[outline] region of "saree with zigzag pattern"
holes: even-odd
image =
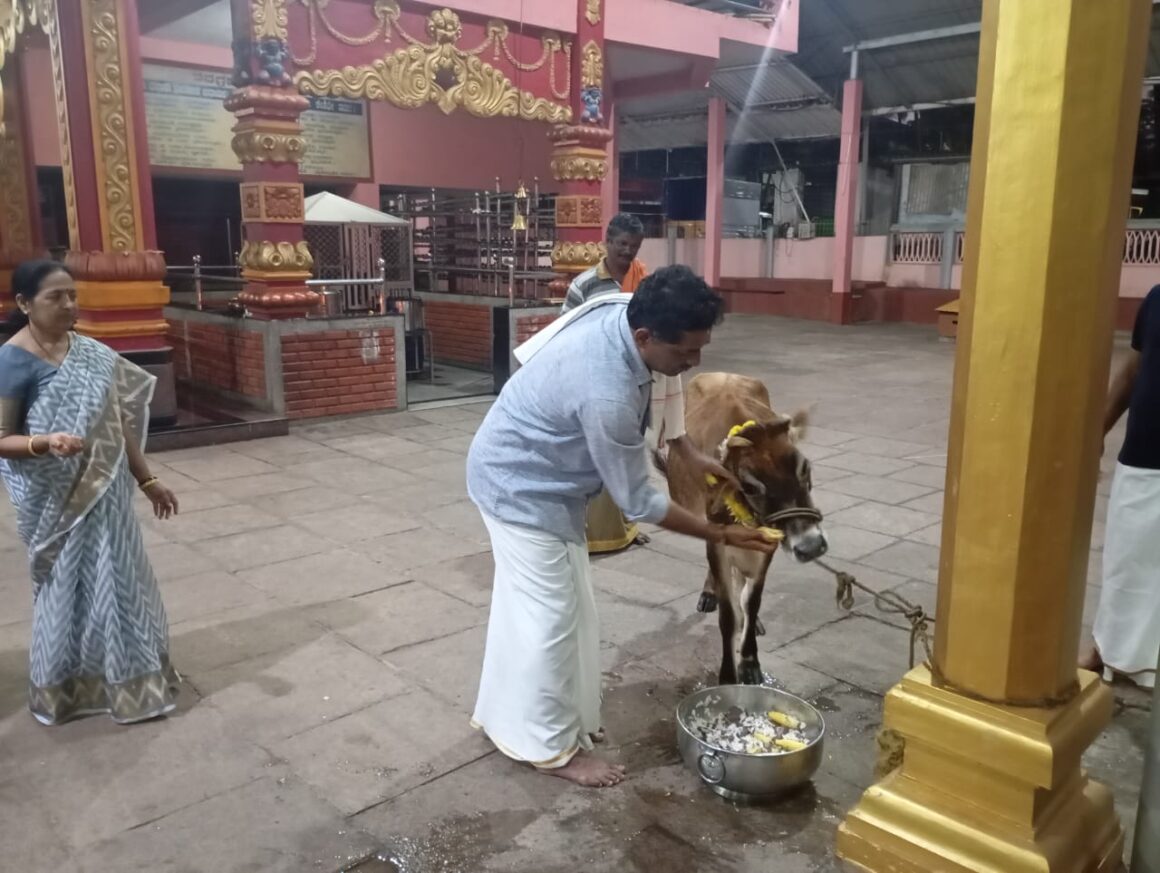
[[[141,529],[132,505],[136,488],[126,454],[126,431],[144,445],[154,378],[103,344],[75,335],[63,364],[41,381],[22,416],[19,433],[37,434],[63,432],[84,436],[85,451],[71,458],[48,457],[0,461],[0,474],[15,508],[18,533],[28,550],[34,597],[30,659],[30,710],[41,723],[56,724],[85,715],[107,711],[120,724],[156,717],[172,710],[179,677],[169,662],[167,620],[155,576],[145,552]],[[6,427],[11,421],[14,402],[11,385],[0,393]],[[9,358],[20,350],[0,348]]]

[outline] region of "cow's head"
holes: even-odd
[[[821,557],[829,547],[818,516],[807,512],[795,517],[791,510],[815,510],[811,495],[812,484],[810,463],[796,445],[804,435],[808,420],[807,411],[800,411],[789,417],[780,417],[768,423],[749,423],[732,431],[721,445],[722,464],[736,476],[741,485],[739,497],[760,523],[775,526],[784,532],[788,546],[796,559],[805,562]]]

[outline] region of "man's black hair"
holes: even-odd
[[[642,223],[636,216],[626,213],[619,213],[611,219],[607,227],[606,239],[610,240],[619,235],[625,234],[642,237],[644,236],[644,228]]]
[[[704,281],[685,265],[673,265],[656,270],[642,281],[628,305],[627,317],[631,329],[646,329],[661,342],[677,343],[685,332],[710,330],[721,322],[724,316],[724,301]]]

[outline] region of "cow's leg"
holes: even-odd
[[[707,573],[703,589],[698,601],[697,607],[697,611],[703,613],[710,613],[716,611],[718,607],[718,600],[716,592],[716,585],[712,568]],[[710,544],[707,551],[711,554],[714,547]]]
[[[735,617],[731,608],[718,609],[719,627],[721,636],[722,658],[718,678],[719,684],[735,684],[737,680],[733,641],[735,634]],[[730,571],[724,559],[724,549],[720,546],[709,544],[707,551],[709,567],[706,588],[712,583],[713,589],[713,599],[715,608],[719,597],[727,597],[727,577],[724,575]]]
[[[739,569],[743,577],[744,582],[738,594],[737,605],[744,617],[738,655],[738,673],[740,682],[744,684],[762,684],[763,676],[760,665],[756,640],[757,632],[757,616],[760,606],[765,578],[769,563],[769,558],[755,553],[747,553],[744,557],[738,556]]]

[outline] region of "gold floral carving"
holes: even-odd
[[[240,188],[242,219],[247,222],[285,223],[301,223],[304,217],[303,185],[299,183],[250,182],[241,184]]]
[[[99,143],[97,159],[98,180],[102,196],[101,208],[104,239],[108,248],[114,251],[130,251],[138,248],[137,205],[134,198],[127,97],[122,76],[121,39],[117,0],[90,0],[87,4],[91,55],[92,87],[95,98],[96,129],[94,134]]]
[[[0,188],[5,193],[0,200],[0,251],[16,257],[27,257],[33,253],[32,218],[29,208],[30,203],[24,149],[20,136],[2,136],[0,140]]]
[[[594,26],[598,25],[601,19],[601,0],[586,0],[586,11],[585,15],[586,19],[590,25]]]
[[[299,133],[265,131],[258,129],[247,129],[236,132],[231,142],[231,147],[242,163],[268,162],[281,163],[299,163],[306,150],[305,138]]]
[[[358,34],[343,33],[325,12],[331,0],[298,0],[307,10],[307,27],[310,43],[308,52],[304,55],[292,54],[293,61],[300,67],[310,67],[316,62],[318,53],[318,31],[319,22],[332,38],[346,45],[358,47],[368,45],[381,38],[384,43],[391,43],[392,30],[408,45],[423,45],[422,41],[405,30],[400,22],[401,14],[397,0],[375,0],[372,12],[377,24],[369,32]],[[464,50],[467,55],[480,56],[490,47],[493,51],[493,60],[498,60],[502,54],[518,71],[534,72],[548,64],[550,90],[558,99],[568,102],[571,89],[571,44],[552,31],[545,31],[541,36],[542,53],[537,61],[525,62],[516,58],[509,45],[510,29],[506,22],[496,19],[487,21],[485,41],[477,47]],[[557,84],[557,66],[563,66],[564,82],[562,87]],[[562,65],[556,62],[559,54],[564,55]]]
[[[569,272],[578,272],[596,265],[605,256],[605,247],[603,243],[588,242],[584,243],[574,242],[557,242],[552,249],[551,260],[554,269]]]
[[[239,265],[246,270],[268,273],[299,273],[312,271],[313,266],[313,258],[305,241],[295,243],[287,242],[272,242],[268,241],[256,242],[246,241],[239,256]]]
[[[581,83],[583,87],[602,87],[604,64],[602,52],[599,46],[594,40],[589,40],[584,47],[581,62]]]
[[[253,0],[251,7],[251,18],[255,40],[270,39],[286,40],[287,36],[288,13],[286,7],[286,0]]]
[[[550,163],[553,176],[557,181],[602,181],[607,173],[607,160],[603,157],[587,156],[580,154],[572,154],[553,158]]]
[[[557,227],[602,227],[602,202],[600,197],[596,196],[568,195],[561,195],[556,197],[556,213],[555,218]]]
[[[297,223],[302,221],[304,217],[303,185],[293,183],[264,183],[262,189],[262,212],[264,221],[284,223]]]
[[[54,14],[44,25],[48,35],[53,74],[54,103],[56,108],[67,222],[70,249],[76,250],[80,248],[75,179],[72,163],[71,138],[67,106],[67,98],[63,62],[63,55],[58,28]]]
[[[261,183],[242,183],[239,188],[241,200],[241,216],[243,221],[260,221],[262,217]]]
[[[448,8],[431,12],[426,23],[431,43],[418,41],[366,66],[299,72],[295,77],[299,90],[306,94],[384,100],[403,108],[416,108],[432,102],[448,115],[459,107],[478,117],[518,117],[529,120],[557,123],[571,121],[572,108],[518,88],[503,71],[481,60],[478,55],[457,46],[463,30],[459,17]]]

